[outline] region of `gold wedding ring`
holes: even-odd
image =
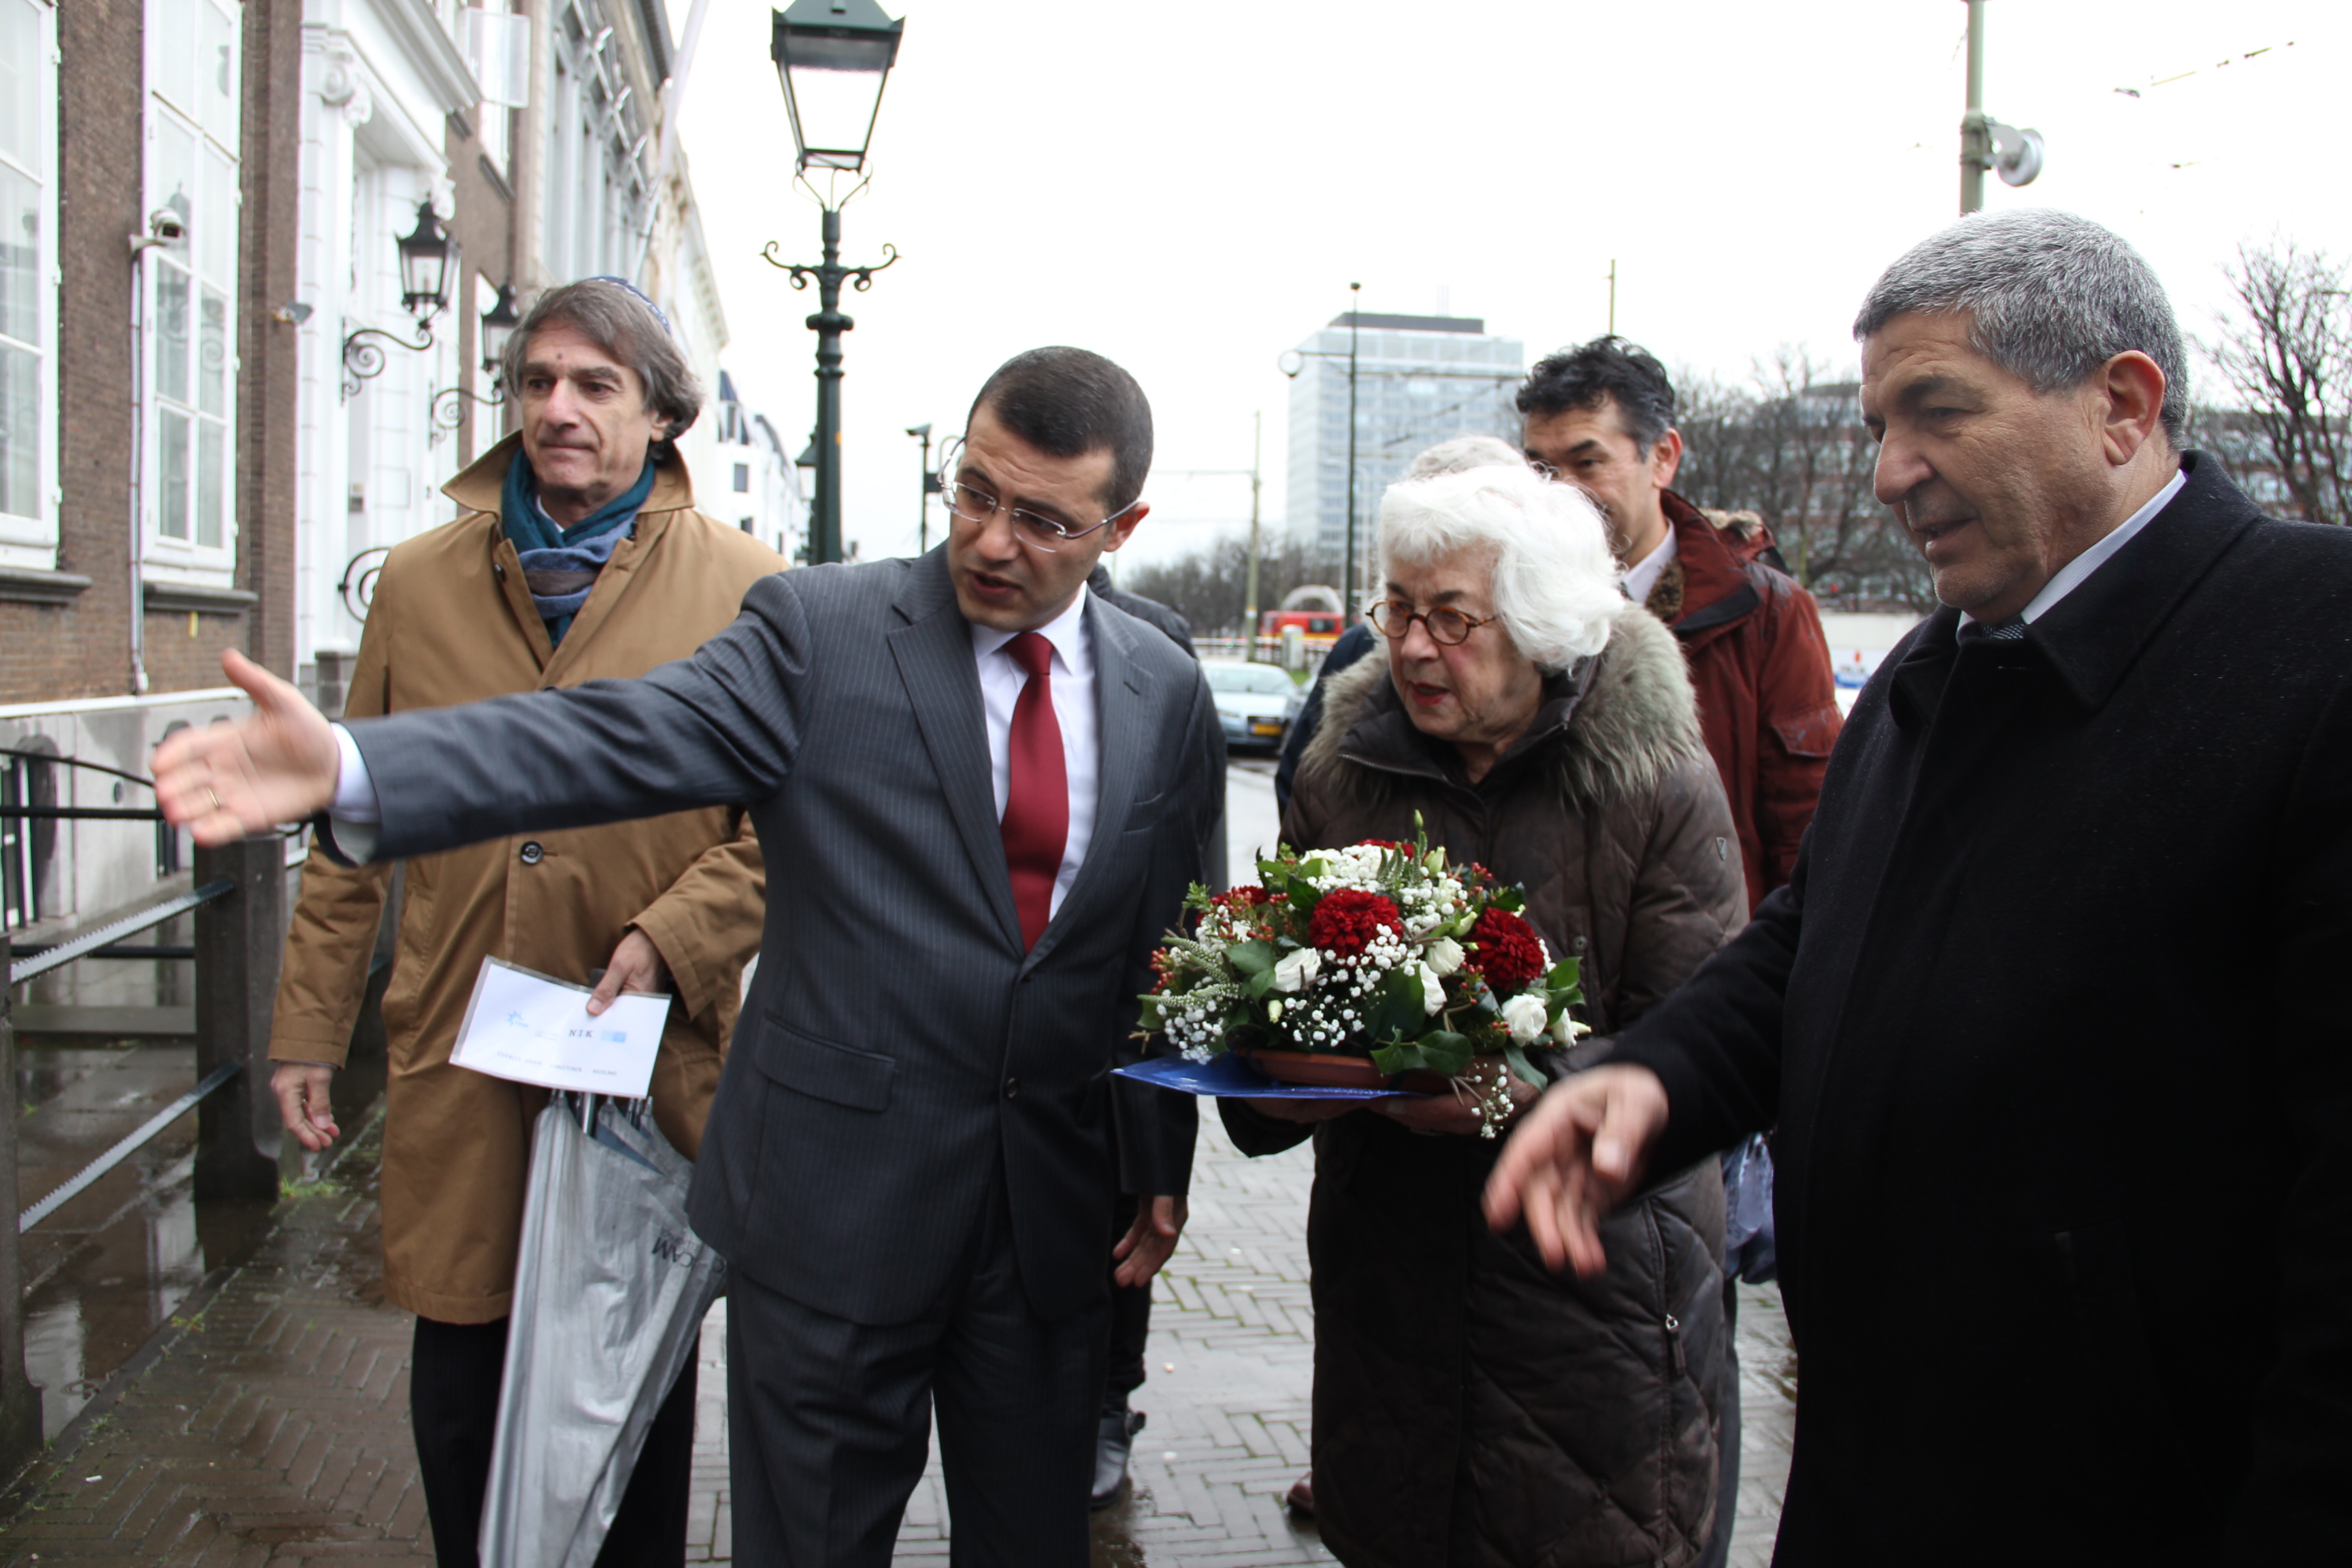
[[[211,803],[212,810],[216,813],[222,810],[222,803],[216,792],[210,786],[205,786],[207,795]]]

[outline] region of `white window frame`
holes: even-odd
[[[625,272],[652,200],[643,158],[631,159],[632,127],[642,127],[644,110],[633,104],[623,115],[615,112],[614,76],[588,47],[592,22],[577,5],[565,5],[557,14],[550,35],[548,172],[542,253],[551,276],[562,282],[594,274]]]
[[[232,224],[222,276],[207,278],[196,264],[203,236],[149,251],[141,266],[141,489],[142,576],[152,583],[233,588],[240,530],[237,516],[238,272],[240,260],[241,147],[213,134],[204,124],[200,104],[177,104],[161,89],[154,55],[171,33],[154,20],[161,7],[184,6],[201,36],[203,13],[211,9],[226,24],[233,91],[242,112],[242,5],[239,0],[147,0],[149,58],[142,107],[142,212],[152,213],[168,201],[158,150],[162,128],[173,125],[191,137],[198,179],[205,177],[207,151],[226,160],[229,199],[215,206]],[[176,274],[188,282],[189,361],[195,375],[202,375],[202,302],[208,287],[223,300],[223,401],[218,414],[202,410],[200,391],[170,397],[161,384],[163,336],[160,305],[166,279]],[[164,531],[166,415],[185,417],[192,434],[184,476],[186,534]],[[203,542],[201,435],[205,426],[217,426],[222,443],[220,538],[214,544]],[[240,114],[232,113],[226,121],[234,138]]]
[[[58,337],[59,330],[58,228],[58,142],[59,50],[56,5],[49,0],[0,0],[0,4],[28,4],[39,16],[36,59],[37,144],[30,166],[0,155],[0,162],[35,182],[39,188],[36,267],[38,343],[2,339],[12,347],[39,355],[37,390],[41,423],[36,443],[35,514],[0,512],[0,566],[47,571],[56,569],[59,533]]]

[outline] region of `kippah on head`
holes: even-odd
[[[509,338],[500,366],[508,388],[520,388],[532,342],[540,332],[557,326],[569,326],[636,374],[644,390],[645,405],[660,420],[662,441],[656,454],[696,421],[704,394],[665,313],[651,298],[625,278],[601,274],[551,289],[535,301]]]

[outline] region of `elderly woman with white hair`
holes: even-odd
[[[1478,1199],[1496,1152],[1467,1096],[1370,1101],[1221,1101],[1229,1131],[1254,1155],[1294,1146],[1316,1125],[1317,1176],[1308,1229],[1317,1326],[1312,1500],[1324,1541],[1349,1568],[1498,1568],[1689,1563],[1706,1544],[1717,1493],[1717,1394],[1726,1343],[1721,1293],[1722,1184],[1714,1160],[1670,1175],[1606,1221],[1611,1270],[1591,1281],[1551,1273],[1522,1234],[1497,1237],[1483,1221]],[[1586,1021],[1603,1037],[1664,998],[1744,921],[1743,870],[1725,795],[1699,737],[1693,695],[1673,636],[1621,594],[1601,518],[1581,494],[1513,462],[1410,476],[1385,494],[1377,533],[1379,599],[1369,616],[1388,650],[1332,677],[1282,823],[1286,842],[1304,847],[1412,837],[1416,813],[1452,859],[1477,861],[1526,891],[1528,915],[1555,952],[1582,960]]]

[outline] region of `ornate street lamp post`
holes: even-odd
[[[345,370],[341,393],[346,399],[359,390],[359,383],[381,374],[385,363],[383,349],[367,339],[415,352],[423,352],[434,346],[430,321],[448,301],[453,279],[457,274],[458,245],[443,228],[428,199],[419,203],[415,230],[396,239],[403,286],[402,305],[419,321],[419,338],[414,343],[375,328],[361,328],[351,332],[343,342],[342,355]]]
[[[877,0],[795,0],[789,9],[773,13],[772,57],[777,67],[797,148],[796,181],[823,209],[822,261],[814,266],[779,261],[774,240],[762,250],[767,260],[788,272],[796,289],[817,281],[820,309],[805,323],[818,334],[814,490],[810,519],[809,559],[813,564],[841,560],[841,336],[855,321],[839,310],[841,283],[849,279],[861,293],[869,288],[872,275],[898,259],[894,247],[886,245],[883,263],[846,268],[839,261],[840,208],[865,188],[871,136],[887,79],[896,58],[904,21],[887,18]],[[808,178],[813,169],[829,175],[823,192]],[[847,191],[838,194],[843,175],[850,180]]]

